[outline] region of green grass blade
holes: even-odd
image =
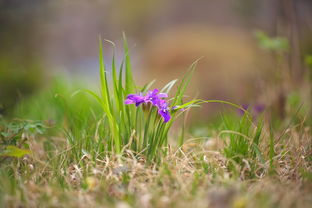
[[[173,86],[175,85],[178,80],[179,79],[176,79],[171,81],[163,87],[160,91],[160,92],[167,93],[168,94]]]
[[[130,62],[130,57],[129,52],[128,45],[125,33],[123,33],[124,44],[125,62],[125,90],[126,94],[134,93],[135,91],[135,87],[133,78],[131,65]]]

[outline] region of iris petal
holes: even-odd
[[[165,123],[169,121],[171,118],[170,113],[169,115],[169,111],[165,110],[159,110],[158,112],[163,118]]]
[[[159,97],[161,98],[168,97],[168,94],[166,93],[159,93],[158,96]]]

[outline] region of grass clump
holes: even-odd
[[[171,100],[170,105],[165,99],[161,99],[157,96],[163,95],[167,96],[177,80],[170,81],[162,90],[153,89],[155,91],[148,91],[153,82],[147,84],[143,87],[139,88],[134,81],[130,62],[128,46],[126,39],[124,37],[124,59],[121,64],[118,73],[114,54],[111,63],[111,87],[108,85],[107,67],[104,62],[102,44],[100,39],[99,55],[100,75],[100,87],[101,93],[98,95],[92,91],[84,89],[83,91],[93,96],[99,103],[103,111],[103,115],[101,119],[101,126],[106,126],[103,133],[104,151],[113,152],[117,154],[123,154],[126,149],[130,149],[134,153],[143,157],[148,161],[152,161],[161,156],[162,154],[167,152],[166,148],[168,144],[168,133],[174,121],[180,115],[186,110],[192,106],[191,103],[183,104],[182,99],[193,72],[196,66],[197,61],[193,63],[185,76],[180,83],[175,95]],[[143,108],[138,107],[141,103],[137,103],[137,107],[132,105],[126,105],[124,101],[131,99],[130,96],[135,96],[142,100]],[[159,115],[168,116],[163,120]],[[166,115],[160,114],[164,111]],[[145,97],[150,96],[150,100]],[[143,93],[149,95],[143,96]],[[158,99],[153,101],[151,99]]]

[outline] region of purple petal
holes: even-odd
[[[155,104],[158,109],[160,110],[167,109],[168,106],[165,100],[159,99],[155,100],[158,102]]]
[[[141,104],[145,102],[143,98],[142,100],[138,101],[135,103],[136,107],[137,107]]]
[[[127,99],[133,100],[138,96],[140,95],[134,94],[129,94],[127,97]]]
[[[265,106],[262,104],[256,104],[254,107],[255,114],[256,113],[258,114],[261,113],[265,110]]]
[[[148,91],[147,95],[145,97],[145,101],[148,102],[152,103],[153,105],[157,105],[158,101],[159,103],[160,97],[156,94],[160,91],[157,89],[152,90],[154,91]]]
[[[244,110],[248,110],[249,106],[249,104],[243,104],[242,107]]]
[[[247,111],[249,107],[249,104],[244,104],[240,107],[243,109],[238,109],[238,110],[239,115],[244,115],[245,113],[245,111]]]
[[[146,97],[154,97],[158,94],[159,90],[157,89],[153,89],[155,90],[151,90],[147,92]]]
[[[171,118],[169,111],[165,110],[159,110],[158,113],[163,117],[164,121],[164,123],[168,122]]]
[[[126,99],[124,103],[127,104],[131,104],[136,103],[132,100],[128,99]]]
[[[168,97],[168,94],[166,93],[159,93],[158,96],[160,98],[164,98]]]
[[[139,94],[130,94],[128,95],[126,101],[125,99],[125,104],[136,104],[134,105],[138,106],[142,103],[145,102],[145,98],[141,95],[141,93]]]
[[[157,95],[159,92],[159,90],[155,88],[152,92],[152,95]]]

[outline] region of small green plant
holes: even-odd
[[[8,123],[4,121],[3,120],[0,126],[0,157],[21,157],[25,155],[31,153],[29,152],[27,143],[25,143],[26,139],[30,137],[31,136],[38,134],[43,134],[46,128],[44,124],[43,123],[39,121],[19,120],[15,120],[13,121]]]
[[[225,142],[224,154],[228,159],[241,167],[247,167],[252,175],[258,163],[265,164],[263,153],[260,149],[261,136],[263,129],[263,122],[260,118],[256,125],[248,119],[248,115],[245,113],[238,123],[237,120],[225,115],[222,116],[224,128],[225,129],[220,132],[220,136],[227,135]],[[252,177],[250,174],[249,177]]]

